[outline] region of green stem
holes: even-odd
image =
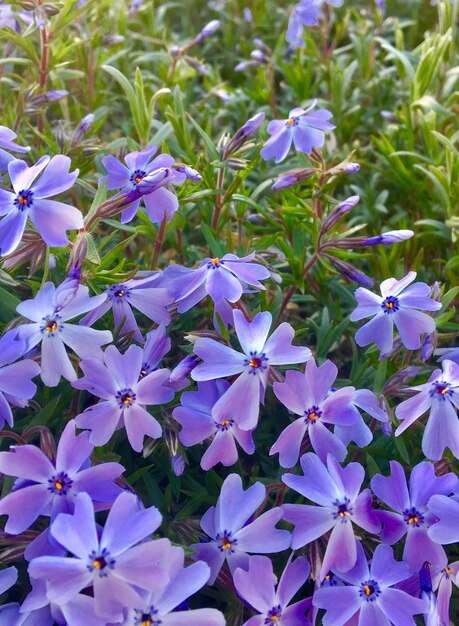
[[[167,216],[165,215],[162,221],[159,229],[157,238],[155,244],[152,261],[152,269],[156,269],[159,257],[161,251],[165,236],[167,223]]]

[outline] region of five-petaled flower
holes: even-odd
[[[13,187],[13,192],[0,188],[0,215],[4,216],[0,223],[0,255],[5,256],[13,252],[20,243],[28,217],[31,220],[46,244],[50,246],[64,246],[68,244],[67,230],[83,228],[83,218],[81,212],[76,208],[63,203],[47,199],[65,191],[72,187],[78,174],[78,170],[69,173],[70,159],[65,155],[56,155],[51,160],[49,156],[42,156],[37,163],[29,168],[23,160],[13,160],[8,163],[9,176]],[[35,182],[36,177],[45,170],[39,179]]]
[[[436,369],[426,383],[411,388],[419,393],[397,405],[395,414],[398,419],[403,420],[396,430],[395,435],[400,435],[420,417],[430,409],[428,421],[422,438],[422,449],[425,456],[431,460],[436,461],[441,459],[446,448],[450,449],[456,458],[459,458],[459,422],[456,410],[459,406],[459,365],[446,359],[442,364],[444,370]]]
[[[317,104],[315,100],[307,109],[298,108],[292,109],[287,120],[272,120],[268,125],[267,130],[271,137],[265,144],[260,154],[264,160],[269,160],[274,158],[276,163],[283,161],[286,157],[293,141],[296,150],[308,154],[315,148],[321,148],[325,140],[325,131],[333,130],[335,126],[328,120],[333,116],[330,112],[324,109],[311,112]]]
[[[259,411],[259,402],[264,399],[270,366],[300,363],[307,361],[312,354],[308,348],[291,346],[294,331],[290,324],[283,322],[268,339],[268,335],[272,322],[272,315],[268,312],[258,313],[252,322],[248,322],[241,311],[234,310],[234,325],[243,353],[237,351],[214,340],[206,338],[198,339],[195,344],[194,351],[204,361],[191,372],[192,378],[197,381],[211,380],[237,374],[241,374],[214,406],[213,415],[218,419],[226,419],[231,412],[239,426],[245,430],[251,430],[256,427]]]
[[[125,353],[121,354],[112,344],[104,352],[102,361],[93,358],[83,359],[80,364],[85,376],[72,383],[75,388],[87,390],[102,400],[98,403],[90,407],[76,417],[77,427],[91,429],[90,443],[97,446],[107,443],[115,431],[124,425],[129,442],[134,450],[140,452],[143,447],[144,436],[148,435],[154,439],[161,437],[162,429],[157,420],[145,410],[144,405],[168,403],[174,396],[174,392],[168,384],[170,371],[166,369],[157,369],[147,374],[143,368],[144,362],[144,352],[139,346],[131,345]]]
[[[400,336],[401,340],[405,347],[411,350],[421,348],[420,337],[423,333],[432,333],[435,329],[435,320],[421,310],[438,311],[442,305],[428,296],[432,290],[426,283],[416,283],[409,286],[416,278],[416,272],[410,271],[401,281],[391,277],[380,284],[381,297],[362,287],[356,290],[355,295],[358,305],[352,312],[350,316],[351,321],[357,321],[369,317],[373,318],[358,330],[355,336],[356,343],[360,346],[366,346],[374,341],[383,354],[390,353],[393,347],[393,328],[395,324]]]
[[[230,474],[225,480],[215,507],[210,507],[201,520],[201,528],[211,539],[191,546],[196,552],[195,559],[207,562],[211,570],[209,584],[213,584],[225,560],[233,574],[237,567],[246,569],[249,561],[248,553],[276,553],[287,549],[291,542],[290,532],[275,527],[282,517],[283,513],[280,507],[271,508],[251,522],[252,516],[265,500],[266,489],[262,483],[256,482],[244,492],[241,477],[236,474]]]
[[[95,308],[105,300],[105,294],[90,298],[88,287],[81,285],[75,280],[67,279],[56,288],[51,282],[46,282],[33,299],[27,300],[18,305],[17,312],[34,323],[18,326],[18,337],[26,342],[27,351],[41,343],[41,379],[48,387],[56,386],[62,376],[70,381],[76,380],[77,376],[64,346],[70,347],[80,358],[92,356],[102,358],[100,346],[112,342],[112,333],[108,331],[101,331],[76,325],[68,321]]]
[[[349,463],[344,469],[332,455],[328,455],[326,467],[314,453],[307,453],[301,457],[300,461],[304,476],[285,474],[281,477],[285,484],[318,505],[284,504],[284,519],[295,525],[292,541],[292,549],[299,549],[332,530],[323,560],[320,575],[322,581],[331,569],[340,572],[348,571],[355,565],[357,557],[356,540],[354,534],[353,523],[374,534],[379,533],[380,525],[372,507],[372,496],[370,490],[366,489],[359,493],[365,474],[364,468],[358,463]]]

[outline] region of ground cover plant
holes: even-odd
[[[0,5],[0,397],[1,441],[0,625],[35,626],[264,626],[344,626],[448,626],[459,623],[459,477],[459,325],[455,307],[458,292],[459,178],[457,2],[421,0],[171,0],[20,0]]]

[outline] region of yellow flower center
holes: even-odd
[[[453,573],[453,569],[451,567],[447,567],[444,569],[445,573],[449,575]]]
[[[139,176],[136,176],[135,178],[135,182],[138,183],[140,183],[142,181],[143,177]]]
[[[92,563],[93,567],[98,570],[99,570],[103,569],[106,565],[106,562],[104,558],[103,557],[99,557],[95,559],[94,559]]]
[[[367,585],[364,585],[363,589],[366,596],[371,596],[374,591],[373,587],[369,585],[365,584]]]
[[[214,268],[220,264],[220,259],[218,257],[214,257],[216,258],[211,259],[211,263]]]
[[[394,307],[394,303],[390,301],[389,301],[385,303],[386,308],[389,309],[393,309]]]
[[[46,325],[45,329],[47,333],[54,332],[57,330],[58,326],[55,320],[49,320]]]
[[[280,621],[280,618],[278,616],[274,615],[273,615],[269,618],[271,622],[276,622]]]
[[[295,118],[292,117],[287,120],[288,125],[292,126],[293,125],[295,124]]]
[[[310,420],[314,420],[318,419],[318,415],[314,412],[310,412],[312,413],[309,413],[308,417]]]
[[[409,525],[410,524],[414,524],[419,523],[420,520],[418,516],[416,515],[411,515],[408,520]]]
[[[255,368],[259,368],[261,365],[261,361],[259,358],[253,357],[252,357],[249,362],[250,367]]]
[[[231,421],[228,419],[225,420],[219,424],[224,427],[225,426],[227,426],[231,424]]]
[[[62,480],[60,479],[59,479],[55,481],[54,486],[56,490],[60,491],[64,489],[64,484]]]

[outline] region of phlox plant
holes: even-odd
[[[0,626],[449,626],[459,622],[459,320],[455,308],[458,292],[459,188],[457,2],[350,0],[176,0],[21,0],[0,5]]]

